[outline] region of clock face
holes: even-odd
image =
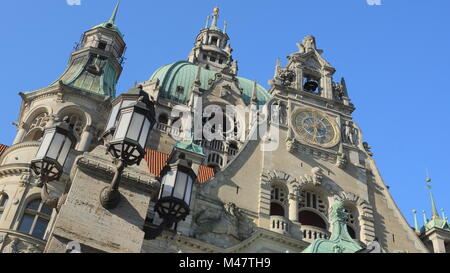
[[[337,127],[333,121],[329,119],[326,115],[318,111],[314,110],[300,109],[295,111],[292,117],[292,125],[297,135],[300,139],[309,143],[318,145],[327,148],[335,146],[339,140],[339,135],[337,132]]]

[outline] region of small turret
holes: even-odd
[[[116,91],[116,85],[122,71],[123,56],[126,46],[121,33],[115,23],[119,6],[118,2],[110,18],[107,22],[98,25],[85,32],[80,43],[72,54],[65,72],[51,85],[62,83],[81,90],[109,97],[115,97]]]
[[[207,17],[205,28],[201,30],[196,39],[195,45],[188,57],[188,61],[208,69],[220,72],[228,66],[232,65],[233,61],[231,53],[232,53],[232,49],[229,43],[229,37],[226,33],[227,23],[225,21],[223,30],[220,29],[218,25],[219,12],[219,8],[215,8],[211,17]],[[211,26],[209,24],[210,18],[212,18]]]

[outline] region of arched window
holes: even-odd
[[[270,215],[277,216],[285,216],[285,211],[283,206],[277,203],[273,202],[271,202],[270,211]]]
[[[158,118],[158,122],[161,124],[163,124],[167,125],[168,123],[168,115],[165,113],[161,113]]]
[[[274,184],[276,185],[272,185],[271,194],[271,196],[270,215],[282,216],[286,216],[285,213],[285,208],[288,202],[287,195],[287,190],[283,186]]]
[[[52,209],[44,204],[40,199],[36,199],[29,202],[26,207],[18,228],[18,231],[29,234],[33,236],[38,238],[43,239],[48,224],[52,213]]]
[[[301,191],[300,196],[299,209],[306,208],[311,208],[317,210],[322,213],[322,214],[327,215],[327,202],[323,199],[321,195],[313,191],[308,190],[305,190]]]
[[[324,229],[327,229],[327,225],[323,218],[316,213],[312,211],[308,210],[303,210],[299,212],[299,221],[302,225],[313,226]]]
[[[78,137],[80,137],[82,133],[85,126],[85,122],[83,118],[80,115],[76,114],[66,114],[68,115],[64,115],[63,120],[67,117],[67,119],[69,123],[70,128],[72,128],[74,134]]]
[[[31,122],[29,126],[27,134],[23,140],[26,141],[38,141],[43,137],[43,133],[45,128],[46,127],[49,120],[49,114],[45,112],[38,114]]]
[[[5,209],[8,203],[9,198],[7,194],[5,193],[1,194],[0,195],[0,221],[2,220],[2,216]]]
[[[358,239],[357,231],[358,229],[357,215],[357,211],[354,207],[350,206],[345,206],[345,211],[348,215],[346,222],[347,224],[347,229],[349,233],[350,236],[354,239]]]

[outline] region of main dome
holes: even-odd
[[[151,80],[159,79],[161,89],[160,93],[160,97],[168,99],[179,103],[186,104],[189,100],[199,67],[192,63],[185,61],[179,61],[161,67],[154,72],[150,79]],[[241,77],[236,77],[238,81],[239,86],[242,90],[242,98],[245,103],[250,103],[252,97],[254,85],[255,82]],[[210,70],[200,67],[201,71],[200,79],[201,83],[200,89],[209,90],[211,87],[218,72]],[[256,84],[257,97],[259,105],[264,105],[271,97],[265,88],[258,84]]]

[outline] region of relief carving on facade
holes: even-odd
[[[287,87],[291,87],[294,82],[295,82],[296,76],[295,72],[291,71],[293,70],[286,69],[282,69],[278,74],[278,79],[279,77],[282,86]]]
[[[41,253],[42,251],[39,246],[39,245],[28,242],[27,242],[16,237],[10,237],[10,239],[7,243],[6,241],[9,236],[8,237],[4,236],[3,238],[4,244],[4,246],[0,253]]]
[[[204,208],[193,217],[195,225],[194,232],[194,238],[218,245],[228,247],[238,243],[243,240],[249,238],[254,231],[254,224],[248,217],[243,214],[242,210],[233,203],[224,204],[221,210]]]

